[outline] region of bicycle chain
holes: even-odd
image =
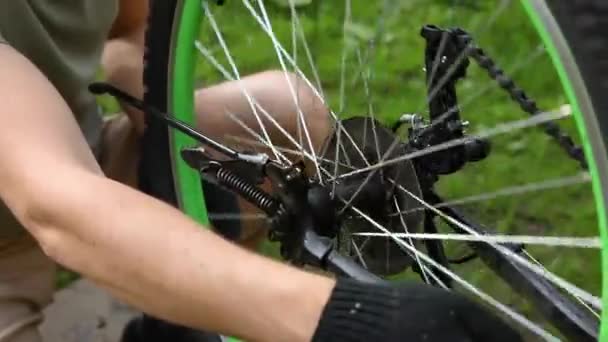
[[[496,62],[485,53],[484,50],[473,44],[472,37],[465,35],[460,37],[465,46],[465,53],[476,61],[479,66],[487,71],[488,75],[499,84],[524,111],[532,116],[543,113],[538,107],[535,100],[531,99],[522,88],[517,85],[513,79],[506,75]],[[550,121],[541,124],[545,132],[555,140],[568,155],[571,158],[579,163],[582,169],[587,170],[588,166],[582,147],[576,145],[571,137],[562,131],[557,123]]]

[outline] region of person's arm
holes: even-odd
[[[148,0],[120,0],[119,13],[114,22],[104,49],[102,60],[102,66],[107,82],[134,95],[139,98],[143,97],[143,60],[144,42],[148,13]],[[128,114],[139,133],[143,132],[143,114],[130,106],[123,106],[123,111]]]
[[[0,161],[0,197],[37,240],[51,258],[95,281],[123,300],[157,317],[197,328],[220,332],[254,340],[304,341],[310,339],[334,284],[332,280],[291,268],[245,251],[206,230],[166,204],[104,177],[96,163],[66,105],[53,87],[32,64],[9,47],[0,45]]]
[[[143,39],[142,30],[145,26],[145,23],[148,17],[149,0],[119,0],[119,10],[108,36],[108,40],[119,39],[123,39],[127,36],[131,36],[131,39]]]

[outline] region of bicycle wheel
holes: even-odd
[[[593,340],[608,334],[603,324],[601,292],[606,283],[600,261],[606,262],[605,246],[608,161],[606,151],[608,118],[598,114],[608,107],[607,84],[602,77],[608,70],[608,38],[600,33],[608,18],[608,8],[600,1],[490,1],[482,3],[459,1],[356,1],[311,2],[246,0],[228,1],[221,7],[208,0],[152,1],[146,45],[145,102],[195,126],[195,91],[200,86],[232,79],[251,107],[251,118],[242,120],[231,113],[220,113],[243,129],[240,133],[226,134],[222,143],[247,152],[260,147],[277,164],[288,165],[301,158],[312,182],[323,188],[339,203],[331,232],[324,231],[338,246],[337,250],[371,272],[396,281],[413,278],[472,295],[501,314],[529,337],[549,339]],[[141,166],[142,186],[147,192],[177,206],[204,225],[226,213],[207,212],[200,175],[179,156],[183,149],[195,145],[195,141],[149,118]],[[294,110],[295,129],[288,133],[239,82],[243,75],[274,68],[286,73],[283,95],[300,108],[299,87],[306,87],[329,108],[329,133],[322,142],[312,141],[303,109]],[[278,135],[288,143],[280,147],[271,141]],[[285,243],[281,254],[294,259]]]

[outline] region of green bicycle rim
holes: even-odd
[[[581,102],[579,97],[580,87],[575,87],[571,79],[572,75],[563,61],[563,52],[558,49],[555,37],[546,25],[546,21],[538,10],[538,4],[545,1],[533,0],[519,0],[541,38],[559,76],[564,90],[572,108],[575,120],[588,162],[598,219],[598,225],[602,242],[602,268],[605,269],[608,264],[608,239],[605,200],[598,166],[595,157],[603,151],[594,149],[588,134],[588,125],[581,109]],[[174,27],[176,40],[173,47],[170,66],[171,73],[170,80],[172,84],[169,102],[169,107],[176,118],[188,123],[194,123],[194,83],[196,50],[193,43],[198,35],[203,16],[202,0],[182,0],[179,20]],[[171,134],[175,182],[180,208],[189,216],[207,227],[209,222],[199,174],[188,166],[179,156],[181,149],[194,144],[194,140],[172,129]],[[603,310],[600,336],[600,340],[608,340],[608,330],[602,323],[608,319],[608,312]],[[608,281],[602,271],[602,293],[608,293]],[[603,295],[603,306],[608,305],[607,298]],[[228,341],[235,342],[240,341],[231,337]]]
[[[170,68],[171,95],[169,99],[169,107],[176,118],[184,122],[193,124],[195,120],[194,115],[194,94],[195,80],[194,75],[196,51],[193,44],[198,34],[203,13],[201,0],[183,0],[179,20],[174,28],[177,39],[173,45]],[[196,144],[193,139],[175,130],[171,130],[171,149],[175,178],[175,184],[178,202],[182,211],[205,227],[210,228],[209,220],[200,177],[197,171],[190,168],[180,156],[181,149]],[[224,337],[225,342],[240,342],[240,340],[232,337]]]
[[[174,29],[177,36],[173,48],[170,68],[172,72],[170,78],[172,83],[169,101],[169,107],[177,119],[189,123],[194,123],[194,73],[196,53],[193,44],[198,34],[202,16],[201,0],[184,0],[182,4],[179,21]],[[203,193],[200,177],[197,171],[190,168],[180,156],[181,149],[196,144],[193,139],[176,130],[171,130],[172,148],[172,156],[175,178],[177,197],[181,209],[189,216],[205,226],[209,227],[209,220]]]
[[[588,98],[588,94],[583,94],[579,97],[576,90],[580,92],[585,90],[580,87],[576,88],[571,79],[572,73],[569,74],[563,60],[563,55],[565,51],[560,52],[557,46],[557,39],[565,39],[562,37],[557,38],[551,35],[558,32],[550,32],[545,23],[547,19],[542,17],[541,9],[546,9],[546,4],[542,1],[520,0],[538,33],[541,38],[558,74],[567,97],[572,108],[576,124],[581,140],[587,160],[592,181],[592,188],[595,200],[599,232],[602,242],[602,271],[606,269],[608,264],[608,254],[606,250],[608,243],[606,212],[604,194],[596,158],[602,151],[595,151],[591,144],[591,140],[588,134],[589,128],[589,124],[583,115],[580,98],[584,97]],[[602,309],[602,318],[600,324],[600,341],[608,340],[608,331],[606,327],[603,323],[608,319],[608,312]],[[602,302],[604,308],[608,302],[604,294],[608,293],[608,282],[604,272],[602,272]],[[569,57],[573,60],[573,56]]]

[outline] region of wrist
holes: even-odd
[[[249,291],[250,296],[245,296],[251,305],[243,306],[250,310],[241,322],[249,322],[249,324],[242,324],[243,332],[247,332],[248,336],[240,336],[247,340],[266,341],[311,341],[324,307],[327,303],[335,285],[335,280],[273,262],[277,268],[262,270],[266,267],[248,269],[255,271],[255,277],[263,282],[259,284],[246,284],[242,291]]]

